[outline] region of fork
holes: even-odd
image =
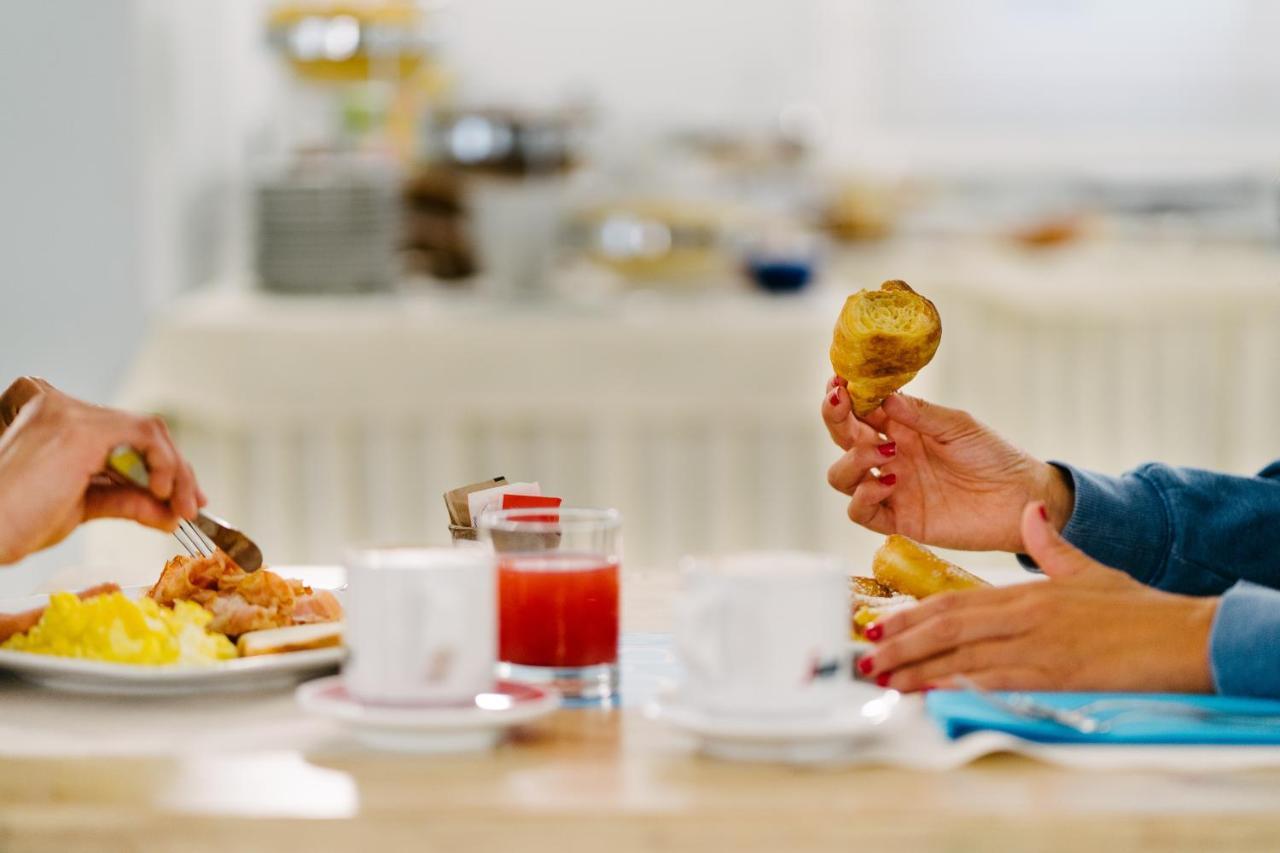
[[[1111,732],[1117,720],[1137,716],[1167,716],[1209,723],[1252,726],[1280,725],[1280,714],[1223,711],[1205,708],[1193,704],[1141,699],[1098,699],[1070,709],[1058,708],[1021,693],[1010,693],[1003,696],[984,689],[967,677],[957,676],[954,681],[987,704],[997,709],[1025,719],[1050,721],[1084,734],[1096,734]],[[1098,714],[1112,712],[1107,718],[1101,719]]]
[[[252,573],[261,567],[263,560],[261,550],[246,536],[222,520],[201,511],[193,522],[181,518],[173,535],[190,557],[210,557],[219,550],[223,551],[244,571]],[[141,456],[131,447],[121,444],[108,455],[106,473],[113,481],[145,489],[149,488],[149,473]]]
[[[1280,725],[1280,714],[1269,712],[1256,713],[1248,711],[1234,711],[1213,709],[1187,703],[1137,699],[1100,699],[1078,706],[1075,711],[1099,720],[1103,731],[1110,730],[1117,720],[1139,716],[1166,716],[1210,723],[1238,725]],[[1101,720],[1098,715],[1105,715]]]
[[[984,689],[966,676],[954,676],[955,682],[990,706],[996,709],[1024,719],[1053,722],[1083,734],[1095,734],[1106,730],[1103,722],[1087,713],[1082,713],[1077,709],[1061,709],[1037,700],[1025,694],[1017,693],[1010,693],[1003,696]]]

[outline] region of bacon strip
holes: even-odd
[[[208,558],[175,557],[169,561],[148,595],[161,604],[170,605],[177,600],[189,600],[201,604],[214,615],[209,628],[234,637],[249,631],[315,622],[334,621],[342,618],[342,609],[336,598],[326,591],[314,591],[296,579],[286,579],[273,572],[263,569],[253,573],[245,573],[223,553],[219,552]]]

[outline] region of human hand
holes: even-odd
[[[64,539],[80,522],[99,517],[128,518],[161,530],[172,531],[181,518],[194,518],[205,501],[190,465],[178,451],[161,419],[90,405],[70,397],[42,380],[23,378],[13,384],[0,401],[0,564],[10,563]],[[122,443],[132,446],[145,458],[150,474],[149,491],[113,484],[100,475],[109,451]]]
[[[883,686],[905,691],[958,686],[956,676],[965,676],[985,689],[1020,690],[1209,692],[1213,686],[1208,650],[1209,636],[1220,599],[1177,595],[1155,590],[1093,560],[1066,542],[1043,516],[1041,503],[1027,505],[1020,520],[1026,549],[1050,579],[1046,581],[939,595],[891,614],[868,628],[867,635],[878,643],[873,653],[859,660],[860,669]]]
[[[1072,512],[1074,495],[1061,471],[1025,453],[965,412],[946,408],[901,394],[890,395],[878,409],[861,419],[853,415],[845,380],[834,376],[828,383],[821,412],[833,441],[847,452],[829,468],[828,481],[833,488],[851,497],[847,513],[854,522],[882,534],[898,533],[929,545],[959,549],[1017,551],[1021,543],[1018,525],[1019,512],[1030,501],[1044,501],[1057,530],[1063,527]]]

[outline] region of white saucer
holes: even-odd
[[[796,716],[730,716],[704,711],[676,688],[660,694],[646,709],[648,716],[697,738],[702,753],[726,760],[802,764],[825,763],[851,758],[860,744],[883,735],[902,717],[898,710],[900,693],[853,682],[849,687],[846,700],[826,711]]]
[[[348,725],[358,740],[373,748],[429,754],[441,754],[477,751],[492,748],[508,728],[529,722],[555,711],[560,705],[561,695],[552,688],[512,681],[498,681],[493,692],[477,695],[473,703],[442,706],[408,706],[372,705],[359,702],[347,693],[340,675],[308,682],[298,687],[295,698],[304,711],[340,721]]]

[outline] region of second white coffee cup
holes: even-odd
[[[445,705],[472,702],[477,694],[493,690],[496,655],[496,571],[493,553],[482,549],[439,549],[393,548],[352,550],[347,557],[346,634],[349,656],[343,668],[344,685],[352,697],[367,703]]]
[[[704,559],[688,558],[682,564],[682,593],[676,607],[676,648],[686,673],[684,692],[690,701],[710,712],[729,714],[787,714],[819,712],[839,704],[851,681],[849,592],[846,572],[837,559],[798,552],[759,552]]]

